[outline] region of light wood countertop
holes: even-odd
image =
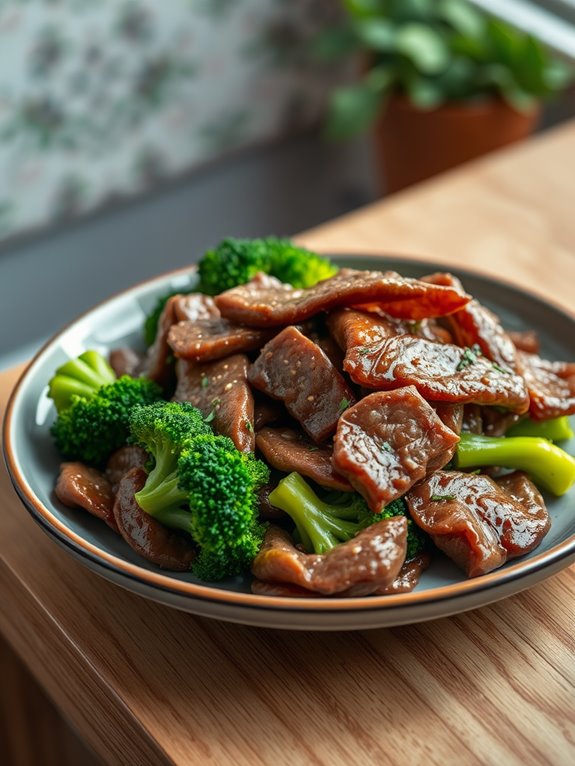
[[[279,632],[219,623],[171,610],[131,594],[97,577],[53,544],[21,507],[2,465],[0,483],[0,631],[86,742],[109,764],[235,764],[291,764],[506,764],[575,764],[575,568],[568,569],[529,591],[482,609],[427,624],[368,632],[324,634]],[[405,253],[502,276],[572,308],[575,282],[575,123],[301,235],[298,240],[321,251]],[[0,374],[0,408],[4,406],[19,371]]]

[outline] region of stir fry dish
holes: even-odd
[[[338,269],[329,260],[283,239],[226,240],[201,258],[195,292],[163,296],[146,319],[143,334],[148,349],[115,348],[107,360],[91,349],[57,369],[48,387],[57,414],[51,432],[63,461],[55,488],[56,497],[67,507],[83,509],[103,521],[142,557],[164,570],[188,571],[207,583],[251,573],[253,593],[289,597],[367,596],[411,592],[434,556],[447,556],[469,577],[479,577],[535,549],[550,529],[551,520],[541,492],[562,496],[575,483],[575,460],[556,443],[573,437],[568,417],[575,413],[575,363],[541,359],[536,332],[506,332],[496,316],[470,295],[454,275],[441,273],[413,279],[391,272]]]

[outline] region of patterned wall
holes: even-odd
[[[82,214],[106,203],[138,193],[237,148],[273,138],[302,127],[318,119],[332,75],[311,56],[309,40],[338,13],[334,0],[0,0],[0,239]]]

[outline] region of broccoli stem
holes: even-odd
[[[296,473],[291,473],[270,493],[269,500],[271,504],[289,514],[294,522],[302,544],[307,551],[314,551],[319,554],[326,553],[339,543],[351,539],[358,530],[358,523],[345,519],[345,509],[336,517],[338,509],[321,501],[301,476]]]
[[[169,446],[159,445],[154,452],[156,459],[154,467],[150,472],[145,485],[135,496],[139,506],[147,513],[153,516],[162,517],[161,519],[164,523],[164,514],[171,510],[180,506],[187,498],[187,493],[178,486],[178,455]]]
[[[574,434],[568,416],[563,416],[547,420],[537,421],[527,418],[514,425],[506,432],[506,436],[515,437],[523,436],[540,437],[555,442],[573,438]]]
[[[512,437],[494,437],[463,433],[459,442],[456,455],[456,465],[460,468],[466,468],[482,466],[498,466],[522,470],[530,474],[536,484],[558,496],[566,493],[575,481],[575,459],[563,450],[543,438],[522,436]]]

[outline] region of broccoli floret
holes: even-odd
[[[257,491],[269,478],[269,469],[252,455],[239,452],[229,437],[215,436],[198,411],[189,404],[160,403],[137,409],[131,419],[132,439],[151,453],[154,463],[145,485],[135,496],[142,509],[167,526],[188,532],[199,547],[199,555],[192,571],[203,580],[219,580],[247,569],[259,549],[263,538],[263,527],[257,523]]]
[[[135,406],[152,403],[161,397],[161,390],[157,384],[146,378],[133,378],[126,376],[117,379],[103,358],[93,350],[60,367],[50,382],[50,393],[58,410],[58,416],[51,429],[57,447],[63,457],[69,460],[79,460],[92,465],[101,466],[111,453],[127,442],[130,415]],[[106,381],[103,385],[100,380]]]
[[[320,280],[330,277],[337,272],[337,268],[327,259],[296,245],[289,240],[269,237],[261,239],[243,239],[229,238],[222,241],[216,248],[205,253],[198,265],[200,281],[199,290],[210,295],[216,295],[225,290],[248,282],[259,272],[267,273],[298,288],[310,287]]]
[[[266,243],[270,249],[271,268],[269,273],[284,282],[288,283],[297,288],[305,288],[313,286],[318,282],[333,276],[339,269],[328,259],[303,248],[297,246],[288,239],[267,239]]]
[[[220,580],[227,576],[238,574],[248,568],[261,546],[264,529],[257,521],[258,490],[269,480],[269,471],[266,465],[249,454],[239,452],[229,438],[220,436],[197,437],[183,453],[179,462],[180,486],[187,491],[190,511],[187,523],[193,538],[200,548],[199,556],[192,571],[203,580]]]
[[[72,402],[72,397],[76,395],[88,398],[94,395],[102,386],[113,383],[116,379],[115,373],[103,356],[94,350],[88,350],[75,359],[70,360],[58,368],[49,383],[48,396],[53,399],[56,409],[60,412],[70,406]]]
[[[393,501],[379,514],[372,513],[360,495],[353,493],[330,493],[324,500],[320,499],[307,482],[298,473],[292,473],[280,481],[269,497],[270,503],[287,513],[294,521],[299,539],[306,551],[311,553],[324,554],[340,543],[350,540],[360,531],[378,521],[400,515],[408,516],[406,505],[401,498]],[[407,560],[419,554],[426,546],[427,536],[408,517]]]
[[[142,509],[154,516],[173,509],[178,509],[186,498],[186,493],[178,488],[178,475],[177,466],[182,449],[188,441],[201,434],[212,434],[211,429],[204,420],[200,411],[188,403],[158,401],[153,404],[135,408],[132,412],[129,423],[131,442],[143,448],[151,455],[153,465],[145,485],[135,497]]]

